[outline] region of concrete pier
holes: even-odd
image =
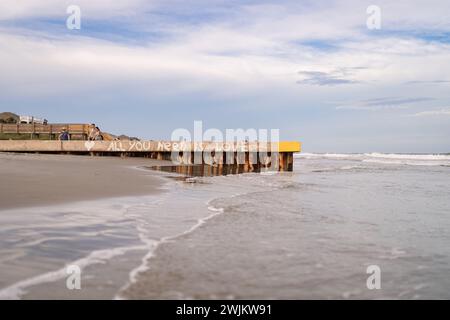
[[[232,143],[220,142],[136,141],[125,140],[103,141],[66,141],[44,140],[0,140],[0,152],[42,153],[63,154],[73,154],[101,156],[144,157],[162,160],[170,160],[176,165],[206,164],[218,168],[229,165],[236,165],[244,167],[245,172],[252,171],[255,167],[262,168],[268,168],[275,171],[293,171],[293,153],[301,152],[301,144],[297,142],[236,142]]]

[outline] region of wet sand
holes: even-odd
[[[158,192],[162,182],[159,178],[153,176],[148,172],[137,170],[138,166],[167,165],[171,162],[140,158],[93,157],[85,156],[55,155],[25,154],[0,153],[0,210],[16,208],[51,205],[77,201],[92,200],[105,198],[152,194]]]

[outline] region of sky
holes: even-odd
[[[279,129],[281,139],[301,141],[305,152],[346,152],[427,153],[450,152],[450,0],[396,0],[298,1],[152,0],[0,0],[0,110],[46,118],[51,122],[67,122],[96,123],[105,131],[148,139],[170,139],[173,131],[181,127],[193,132],[194,121],[203,121],[203,129]],[[78,5],[81,11],[81,29],[69,30],[66,25],[68,5]],[[366,22],[373,14],[366,9],[373,4],[380,9],[380,29],[368,28]]]

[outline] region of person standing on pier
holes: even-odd
[[[69,133],[66,128],[63,128],[61,133],[60,133],[59,137],[58,137],[60,141],[65,141],[70,140],[70,136]]]

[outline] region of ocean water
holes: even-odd
[[[100,298],[139,299],[151,298],[250,299],[428,299],[450,299],[450,155],[342,154],[300,154],[295,157],[294,172],[266,174],[255,173],[212,177],[195,177],[184,180],[169,179],[173,173],[153,172],[164,180],[166,192],[156,196],[109,199],[42,208],[33,208],[0,212],[0,298],[25,299],[48,298]],[[78,265],[81,269],[81,290],[67,289],[67,265]],[[367,267],[377,265],[381,272],[381,289],[367,289]]]

